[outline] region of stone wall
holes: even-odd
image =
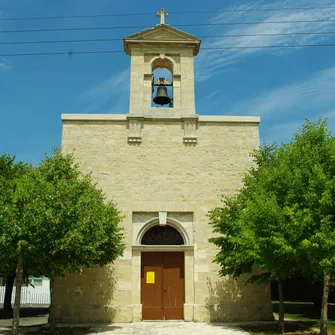
[[[93,171],[94,178],[123,213],[125,217],[123,223],[127,248],[123,257],[117,260],[113,266],[87,270],[80,274],[71,275],[55,280],[54,298],[57,321],[88,322],[106,322],[113,321],[128,322],[140,320],[141,316],[139,271],[140,267],[140,253],[133,251],[133,227],[141,212],[154,216],[160,211],[168,212],[168,217],[193,218],[193,233],[193,249],[185,253],[185,265],[189,274],[186,293],[185,320],[203,321],[228,320],[256,320],[272,318],[269,286],[254,284],[245,286],[245,277],[237,280],[218,277],[218,266],[212,262],[217,251],[207,240],[212,234],[212,228],[208,223],[208,211],[219,205],[222,194],[231,195],[242,186],[242,176],[253,163],[249,153],[259,146],[258,119],[220,117],[211,119],[200,116],[196,131],[198,143],[190,145],[183,143],[184,130],[182,121],[174,120],[144,119],[142,123],[142,143],[128,144],[127,139],[129,132],[127,118],[121,115],[110,118],[97,115],[86,117],[66,115],[63,118],[63,132],[62,145],[65,152],[74,152],[75,156],[84,172]]]

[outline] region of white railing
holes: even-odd
[[[24,286],[21,291],[21,305],[30,304],[42,305],[46,305],[50,304],[50,292],[49,288],[39,287],[35,287],[35,288],[31,286],[28,287]],[[4,300],[5,292],[5,286],[0,286],[0,304],[3,304]],[[15,287],[13,287],[12,300],[12,304],[14,303],[15,295]]]

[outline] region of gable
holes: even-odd
[[[124,49],[127,54],[131,55],[131,48],[140,42],[152,45],[171,45],[178,43],[179,47],[183,45],[183,44],[188,47],[193,47],[195,56],[198,53],[201,41],[200,39],[192,35],[180,30],[165,24],[160,24],[154,27],[144,30],[128,36],[124,38]]]
[[[192,35],[170,26],[165,24],[160,24],[162,25],[157,25],[156,27],[150,28],[128,36],[123,39],[126,40],[136,40],[155,39],[159,39],[163,38],[169,40],[185,40],[189,41],[191,40],[195,41],[200,42],[200,39]]]

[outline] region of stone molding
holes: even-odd
[[[189,116],[191,117],[184,116],[182,117],[183,123],[184,133],[183,142],[186,144],[196,144],[197,142],[197,138],[196,131],[198,127],[197,123],[199,118],[197,115],[195,116]]]
[[[127,119],[127,115],[129,114],[61,114],[61,120],[64,121],[126,121]]]
[[[128,143],[141,143],[142,141],[141,131],[143,124],[142,126],[143,117],[139,117],[133,116],[128,115],[127,117],[129,129]]]
[[[113,121],[117,122],[122,121],[127,121],[128,117],[133,117],[142,118],[143,121],[153,121],[153,122],[162,120],[174,122],[178,121],[182,121],[186,116],[181,116],[163,117],[147,116],[143,115],[139,116],[135,114],[134,115],[128,114],[62,114],[61,117],[62,121]],[[198,115],[198,123],[205,123],[256,123],[256,124],[260,123],[260,116],[228,116],[206,115]],[[194,118],[194,115],[190,116]]]
[[[208,122],[223,123],[260,123],[260,117],[258,116],[229,116],[223,115],[225,116],[209,115],[201,115],[199,118],[199,122],[203,122],[210,123]]]
[[[141,242],[144,235],[149,229],[157,225],[159,225],[160,221],[160,217],[154,216],[146,221],[141,223],[138,225],[134,225],[133,232],[133,246],[142,246]],[[166,223],[175,229],[180,233],[182,237],[184,242],[184,246],[188,246],[193,245],[193,235],[192,237],[193,226],[186,228],[182,223],[175,219],[168,216],[167,212]]]
[[[170,252],[187,251],[194,250],[194,246],[188,245],[140,245],[133,245],[132,248],[133,251],[152,252]]]
[[[167,225],[167,212],[159,212],[159,224],[160,226],[164,226]]]

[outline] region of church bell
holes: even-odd
[[[166,86],[162,85],[159,85],[157,89],[157,93],[153,100],[154,103],[162,106],[170,103],[171,102],[171,98],[169,97],[167,93],[167,89]]]

